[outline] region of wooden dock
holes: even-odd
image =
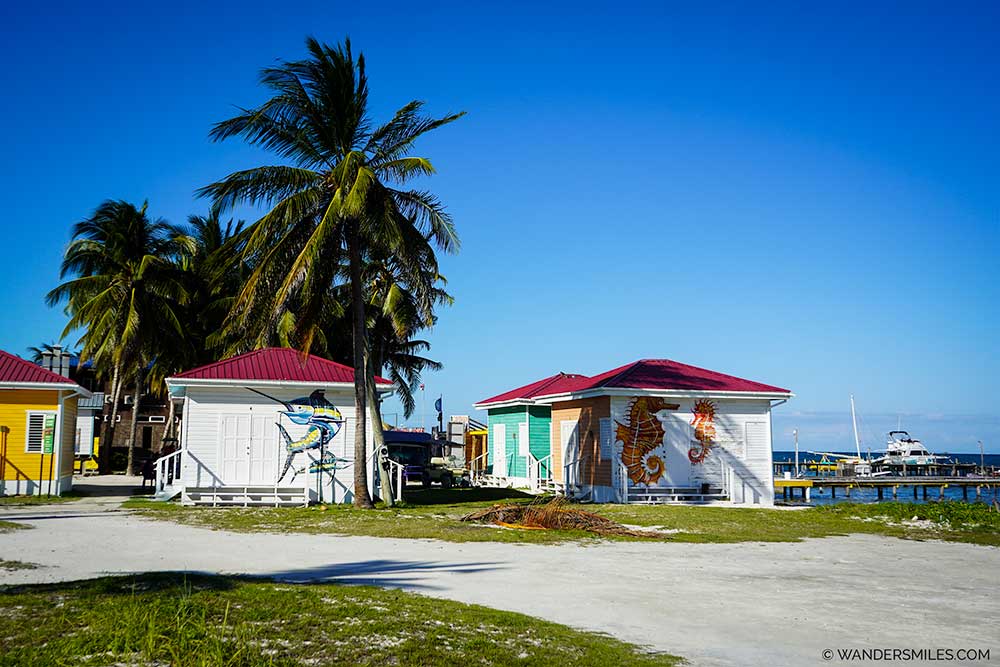
[[[1000,478],[941,476],[893,476],[875,477],[871,478],[826,476],[820,477],[783,478],[775,477],[774,482],[775,489],[781,489],[783,499],[795,498],[795,489],[801,489],[801,497],[808,502],[811,489],[823,490],[829,488],[832,498],[836,498],[838,489],[843,491],[846,498],[850,498],[852,489],[871,488],[876,490],[878,500],[883,500],[888,489],[891,493],[891,499],[899,499],[901,487],[911,487],[913,499],[925,499],[934,498],[933,490],[937,492],[936,499],[944,499],[945,489],[952,487],[961,488],[963,500],[969,500],[970,490],[974,490],[974,499],[979,500],[990,494],[995,498],[1000,497]]]

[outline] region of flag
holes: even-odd
[[[422,392],[425,388],[425,386],[422,382],[419,387]]]
[[[434,409],[439,413],[442,412],[442,397],[440,397],[435,401],[434,405]]]

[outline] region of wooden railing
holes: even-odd
[[[387,463],[390,476],[395,475],[395,490],[394,499],[398,502],[403,502],[404,472],[405,466],[387,457],[384,461]]]

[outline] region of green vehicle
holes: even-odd
[[[458,477],[445,458],[441,457],[442,452],[440,446],[432,439],[431,434],[416,432],[386,431],[385,441],[390,459],[403,466],[403,486],[418,483],[425,488],[438,483],[444,488],[450,488]]]

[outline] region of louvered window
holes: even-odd
[[[46,413],[28,413],[26,453],[42,453],[43,449],[43,435]]]

